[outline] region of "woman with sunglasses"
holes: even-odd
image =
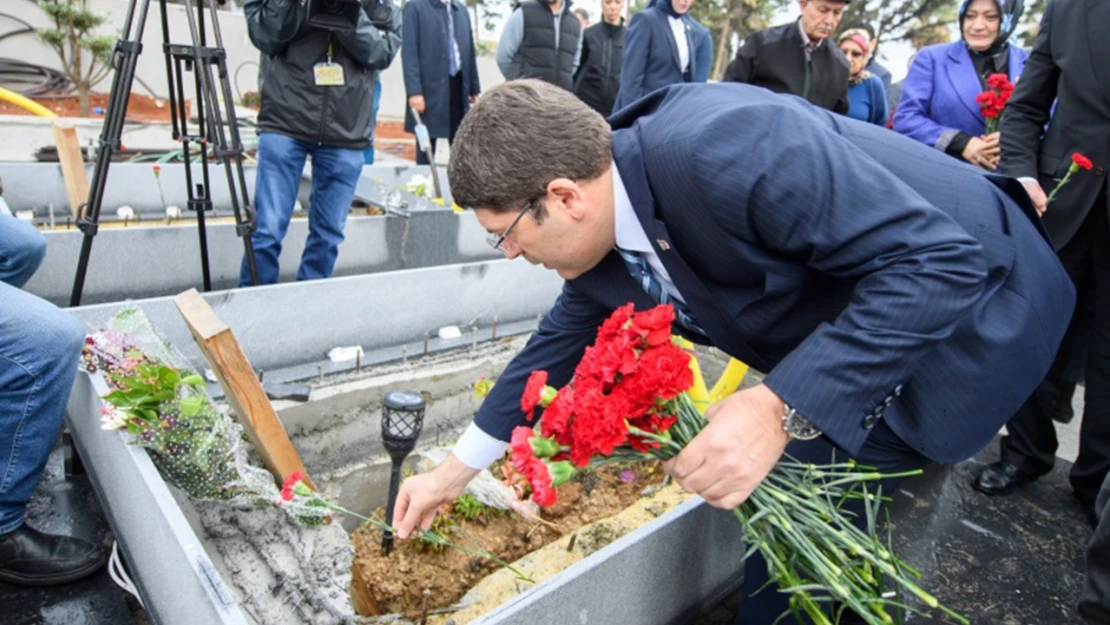
[[[888,116],[887,99],[882,80],[866,69],[871,57],[870,40],[865,30],[858,28],[846,30],[838,39],[838,46],[850,63],[848,96],[850,106],[847,116],[866,122],[878,125],[885,125]]]

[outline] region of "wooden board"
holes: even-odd
[[[300,471],[305,477],[305,482],[312,486],[302,462],[269,401],[256,374],[231,331],[195,289],[191,289],[174,297],[175,303],[209,365],[215,374],[240,422],[265,465],[281,483],[293,472]]]
[[[53,121],[53,131],[68,198],[72,215],[77,218],[80,205],[88,201],[89,188],[83,159],[76,131],[71,122],[63,119]]]

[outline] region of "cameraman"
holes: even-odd
[[[331,276],[364,157],[363,152],[371,140],[371,106],[376,75],[390,65],[401,44],[401,13],[389,0],[363,0],[352,30],[315,27],[309,20],[310,7],[318,14],[339,14],[352,2],[349,0],[290,0],[247,0],[244,7],[251,41],[269,60],[264,75],[258,124],[258,164],[255,194],[257,230],[251,235],[261,284],[278,281],[280,248],[292,214],[306,157],[312,155],[312,186],[309,204],[309,232],[296,280],[325,278]],[[241,267],[240,286],[251,284],[245,257]]]

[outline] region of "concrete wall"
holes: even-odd
[[[219,11],[219,18],[233,90],[241,92],[257,90],[258,52],[250,42],[243,14]],[[144,50],[138,62],[136,76],[148,85],[157,97],[167,97],[164,57],[161,53],[162,36],[156,1],[152,3],[143,38]],[[0,44],[0,57],[18,58],[33,63],[60,69],[61,65],[54,50],[40,43],[31,33],[4,39]],[[399,119],[403,117],[406,104],[400,54],[382,76],[383,88],[380,116],[385,119]],[[101,29],[102,34],[119,36],[127,9],[127,0],[88,0],[90,10],[108,15],[109,19]],[[47,16],[31,0],[3,0],[1,11],[40,27],[48,26]],[[191,41],[183,5],[168,6],[171,41],[186,44]],[[503,81],[493,55],[478,58],[479,74],[483,90]],[[111,83],[111,75],[95,88],[99,91],[107,91]],[[134,92],[150,94],[137,80]]]
[[[502,336],[511,332],[508,325],[524,320],[533,329],[538,315],[547,312],[561,290],[563,282],[555,273],[524,263],[492,261],[257,287],[204,294],[218,316],[232,329],[253,367],[273,371],[311,363],[331,363],[325,358],[331,347],[361,345],[369,352],[363,363],[371,362],[373,350],[410,343],[419,344],[426,332],[434,336],[439,328],[451,325],[467,328],[477,326],[486,337],[496,317]],[[140,306],[167,340],[182,352],[197,371],[206,367],[188,330],[170,297],[137,301],[85,306],[69,310],[89,327],[101,327],[112,317],[127,308]],[[469,345],[471,337],[466,335],[444,342],[434,339],[432,348]],[[352,368],[349,362],[324,371]]]
[[[94,239],[82,301],[83,305],[170,295],[192,288],[203,288],[197,227],[192,225],[150,227],[102,228]],[[335,277],[489,260],[501,257],[485,243],[485,233],[472,213],[457,213],[444,209],[432,211],[414,211],[409,218],[390,216],[348,218],[345,241],[341,246],[334,273]],[[28,291],[64,307],[68,305],[83,237],[79,230],[45,232],[48,248],[46,261],[25,287]],[[206,229],[212,287],[217,290],[236,287],[245,248],[231,223],[209,225]],[[280,258],[281,282],[294,281],[308,231],[307,219],[299,218],[291,223]]]
[[[166,205],[186,209],[187,191],[184,164],[164,164],[157,179],[150,163],[114,163],[109,168],[102,205],[101,221],[115,221],[117,209],[124,205],[133,207],[144,218],[162,219]],[[3,180],[5,200],[13,211],[33,210],[38,224],[49,224],[49,212],[52,205],[56,224],[64,224],[70,209],[60,165],[55,163],[0,162],[0,176]],[[430,176],[430,167],[411,165],[403,167],[364,166],[355,196],[370,199],[380,187],[395,188],[402,186],[416,175]],[[210,169],[210,192],[217,215],[227,216],[232,213],[226,174],[223,165],[211,164]],[[256,168],[255,164],[244,164],[244,170],[248,195],[253,205]],[[306,167],[300,200],[304,208],[308,209],[311,168],[310,162]],[[451,197],[445,170],[441,167],[438,171],[444,196]],[[91,185],[94,166],[88,163],[85,170]],[[194,164],[193,175],[199,181],[201,174],[200,167]]]

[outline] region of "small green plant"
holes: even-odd
[[[474,521],[487,510],[487,506],[479,501],[477,498],[469,494],[463,494],[453,504],[455,514],[464,519],[470,521]]]
[[[451,543],[451,537],[455,530],[455,524],[451,515],[440,514],[435,517],[429,530],[424,533],[424,539],[416,541],[411,541],[408,543],[420,553],[443,553]]]

